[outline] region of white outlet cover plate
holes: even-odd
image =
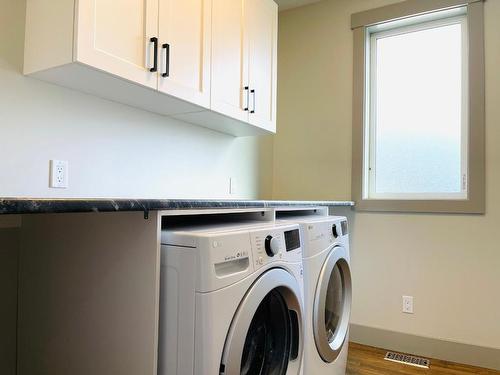
[[[50,160],[50,182],[49,186],[52,188],[68,188],[68,162],[60,160]]]
[[[414,313],[413,304],[413,296],[403,296],[403,313],[413,314]]]

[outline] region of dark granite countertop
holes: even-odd
[[[0,198],[0,215],[7,214],[63,213],[141,211],[147,215],[149,211],[168,210],[211,209],[268,208],[291,207],[346,206],[354,206],[354,202],[350,201],[288,201],[266,200],[247,200],[183,199],[53,199],[19,198]]]

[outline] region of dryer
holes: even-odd
[[[348,222],[346,217],[328,216],[294,216],[281,221],[299,223],[303,240],[304,298],[305,318],[304,322],[305,332],[305,343],[303,368],[305,375],[344,375],[346,372],[352,289],[350,265]]]
[[[257,374],[296,375],[300,373],[303,350],[303,306],[302,251],[299,226],[295,224],[256,223],[239,223],[230,225],[188,227],[162,231],[159,351],[159,375],[218,375]]]

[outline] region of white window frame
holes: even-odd
[[[425,17],[419,16],[400,21],[396,21],[385,24],[367,28],[366,36],[367,50],[365,66],[366,88],[365,138],[363,172],[363,196],[367,199],[391,199],[402,200],[406,199],[425,200],[433,200],[452,199],[459,200],[468,198],[468,136],[469,132],[468,109],[468,98],[469,94],[468,79],[468,34],[466,8],[459,8],[452,11],[437,12]],[[377,69],[377,41],[384,38],[437,28],[460,24],[462,32],[462,82],[461,147],[461,173],[462,179],[461,192],[449,193],[430,192],[426,193],[376,193],[376,127],[377,79],[376,75]]]

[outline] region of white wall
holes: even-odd
[[[261,140],[257,138],[238,139],[202,128],[90,96],[25,77],[21,74],[23,59],[25,0],[0,0],[0,197],[122,197],[145,198],[254,198],[258,196],[260,179],[258,166],[261,160]],[[69,160],[70,189],[65,190],[48,189],[49,159]],[[237,177],[239,188],[236,195],[229,196],[229,176]]]
[[[500,349],[500,243],[497,235],[500,222],[500,107],[498,103],[500,96],[500,29],[497,22],[500,17],[500,0],[485,1],[486,81],[487,185],[486,189],[487,211],[485,215],[463,215],[355,213],[352,218],[352,260],[354,291],[352,322],[356,324],[433,338]],[[352,57],[353,51],[350,17],[352,13],[395,2],[391,0],[324,0],[316,4],[280,13],[279,44],[278,133],[274,143],[274,198],[299,199],[349,199],[351,170]],[[415,299],[415,315],[402,314],[402,295],[413,295]]]

